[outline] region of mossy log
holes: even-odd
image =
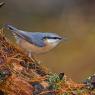
[[[92,82],[92,77],[84,83],[80,83],[80,84],[74,82],[69,78],[64,75],[64,73],[60,73],[59,75],[54,73],[52,73],[46,68],[37,62],[36,59],[32,58],[30,58],[25,54],[23,50],[18,47],[14,45],[2,34],[2,30],[1,29],[0,36],[0,95],[95,95],[94,88],[94,82],[95,78],[93,76],[93,80]]]

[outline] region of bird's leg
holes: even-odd
[[[28,58],[29,56],[31,58],[32,57],[31,52],[32,51],[27,51]],[[27,71],[29,67],[29,62],[27,65]]]
[[[40,61],[36,60],[34,56],[31,51],[28,51],[28,57],[32,58],[34,62],[38,63],[38,64],[42,63]]]
[[[35,58],[30,50],[29,52],[28,50],[28,57],[32,58],[34,62],[38,62],[35,60]]]
[[[30,57],[32,57],[31,51],[28,51],[28,57],[32,58]]]

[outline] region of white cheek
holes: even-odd
[[[46,41],[48,42],[46,43],[53,44],[51,45],[55,46],[61,41],[57,39],[47,39]]]
[[[47,39],[47,42],[50,43],[55,43],[57,41],[54,39]]]

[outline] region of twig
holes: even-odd
[[[1,2],[0,5],[1,8],[4,4],[5,6],[5,2]]]

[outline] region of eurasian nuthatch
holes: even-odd
[[[6,25],[4,26],[8,29],[15,35],[17,44],[26,51],[28,52],[29,56],[32,54],[39,54],[44,53],[52,49],[58,45],[62,40],[63,38],[58,35],[55,33],[40,32],[29,32],[20,30],[16,28],[11,25]]]

